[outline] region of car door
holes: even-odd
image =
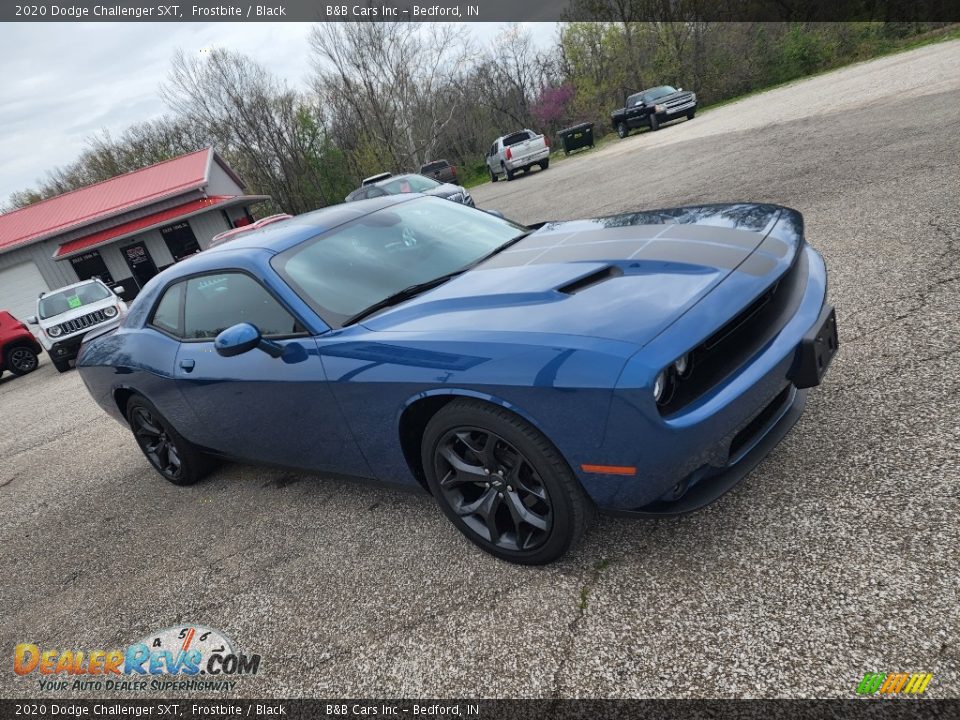
[[[174,371],[182,395],[196,417],[193,441],[228,456],[273,464],[365,476],[372,475],[332,395],[314,339],[272,293],[251,276],[241,271],[222,271],[189,277],[183,284],[182,340],[178,351]],[[221,357],[214,348],[214,338],[225,329],[243,322],[255,325],[263,336],[284,349],[281,357],[275,357],[257,348],[233,357]]]
[[[627,98],[627,106],[625,110],[627,118],[628,127],[634,128],[640,125],[640,121],[643,107],[642,98],[642,94],[635,94]]]

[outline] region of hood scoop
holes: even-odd
[[[557,291],[569,295],[573,295],[586,289],[617,277],[623,276],[623,270],[616,266],[611,265],[586,275],[561,287],[557,288]]]

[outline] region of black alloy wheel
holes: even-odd
[[[447,432],[440,440],[435,461],[440,488],[450,506],[472,531],[495,546],[510,550],[529,551],[541,546],[549,535],[553,522],[552,504],[542,479],[526,457],[511,444],[495,433],[477,427],[457,427]]]
[[[131,413],[131,423],[134,434],[143,452],[152,465],[167,479],[176,482],[182,471],[182,463],[175,439],[169,436],[166,430],[147,408],[140,406],[133,409]]]
[[[128,404],[126,414],[136,441],[145,456],[153,467],[168,481],[177,485],[190,485],[199,481],[210,469],[210,460],[172,428],[152,404],[141,397],[135,395]]]
[[[20,376],[32,372],[37,368],[39,363],[37,355],[31,348],[24,346],[18,346],[9,350],[7,361],[7,365],[10,371],[15,375]]]
[[[465,399],[451,402],[431,419],[424,433],[421,452],[429,486],[443,511],[466,537],[487,552],[509,561],[524,564],[545,564],[558,558],[579,541],[594,513],[594,508],[564,459],[542,434],[523,420],[502,408],[478,401]]]

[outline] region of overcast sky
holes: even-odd
[[[12,192],[32,187],[50,169],[71,162],[84,148],[86,138],[103,127],[118,135],[130,124],[162,115],[166,110],[157,93],[158,85],[167,77],[171,57],[177,48],[196,53],[213,46],[229,48],[248,54],[293,84],[306,88],[306,78],[311,71],[308,42],[309,24],[285,23],[50,23],[16,24],[0,24],[0,62],[4,82],[0,113],[0,206]],[[474,23],[466,25],[479,43],[487,46],[504,26],[498,23]],[[555,34],[555,23],[525,23],[538,45],[547,46]]]

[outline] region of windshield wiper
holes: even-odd
[[[531,229],[518,235],[477,260],[464,267],[431,280],[409,286],[397,292],[390,295],[347,319],[342,324],[342,328],[354,324],[380,310],[393,306],[438,286],[457,276],[462,274],[480,264],[510,246],[518,242],[536,230]]]
[[[536,231],[536,229],[528,229],[493,250],[472,263],[465,269],[469,269],[479,265],[498,254],[509,247],[517,243]]]
[[[462,269],[440,276],[431,280],[409,286],[397,292],[392,294],[345,320],[341,325],[345,327],[354,324],[380,310],[397,304],[442,284],[456,276],[461,274],[470,268],[462,268]]]

